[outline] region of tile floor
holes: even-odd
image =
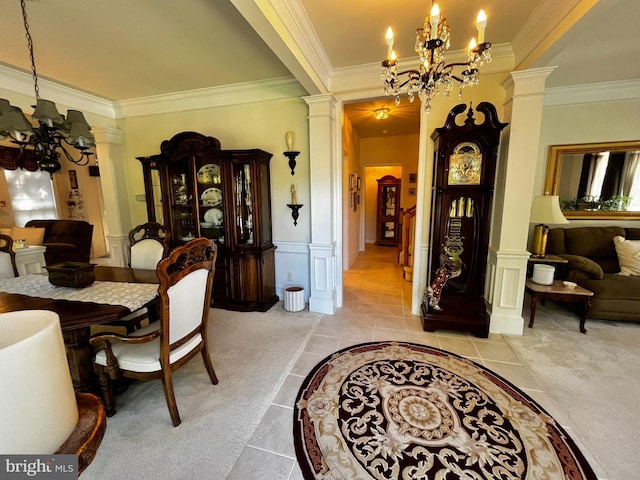
[[[227,479],[232,480],[260,479],[283,480],[302,480],[302,474],[296,462],[292,435],[293,423],[293,407],[299,387],[311,368],[328,355],[347,346],[368,341],[399,340],[429,345],[447,350],[476,361],[510,380],[538,401],[543,402],[545,397],[527,367],[521,363],[501,335],[490,334],[488,339],[480,339],[467,333],[441,331],[430,333],[422,331],[420,317],[411,314],[411,284],[402,278],[402,267],[395,262],[396,249],[367,245],[365,252],[361,252],[351,269],[344,273],[344,306],[333,315],[324,315],[289,373],[258,428],[247,444]],[[562,423],[562,416],[550,408],[549,412]]]

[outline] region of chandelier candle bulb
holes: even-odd
[[[430,37],[432,40],[437,38],[438,22],[439,24],[440,11],[437,3],[434,3],[430,12],[430,17],[431,35]]]
[[[388,27],[388,29],[386,33],[386,41],[388,49],[387,50],[387,58],[390,59],[392,58],[393,50],[394,39],[393,32],[391,27]]]
[[[484,11],[480,10],[477,17],[477,24],[478,40],[478,44],[484,43],[484,38],[487,21],[487,17]]]

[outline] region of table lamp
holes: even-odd
[[[546,257],[546,250],[547,236],[549,228],[546,224],[566,224],[570,222],[563,215],[559,205],[559,197],[553,195],[535,196],[532,206],[530,217],[530,223],[536,223],[534,230],[531,253],[533,257],[540,258]]]
[[[2,454],[47,454],[55,452],[66,440],[74,430],[78,421],[78,409],[68,364],[58,315],[52,311],[26,310],[0,314],[0,379],[2,383],[0,390],[0,449]]]

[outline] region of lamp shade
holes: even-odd
[[[69,369],[58,314],[40,309],[0,314],[0,444],[0,454],[53,454],[67,439],[74,430],[78,421],[78,409]]]
[[[49,124],[49,126],[58,125],[62,125],[64,121],[63,117],[59,113],[54,102],[48,100],[42,99],[37,99],[36,106],[32,116],[38,120],[43,122]]]
[[[566,224],[570,222],[563,215],[559,205],[559,197],[552,195],[546,195],[544,196],[536,196],[534,199],[531,210],[530,219],[530,223],[541,224]]]
[[[11,106],[8,115],[8,124],[11,131],[27,136],[34,134],[33,128],[31,124],[27,119],[20,108],[16,106]]]

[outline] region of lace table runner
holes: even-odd
[[[89,286],[80,289],[55,286],[50,283],[46,275],[33,274],[19,277],[0,280],[0,292],[25,295],[35,297],[75,301],[124,306],[134,311],[144,306],[157,296],[158,284],[153,284],[97,281]]]

